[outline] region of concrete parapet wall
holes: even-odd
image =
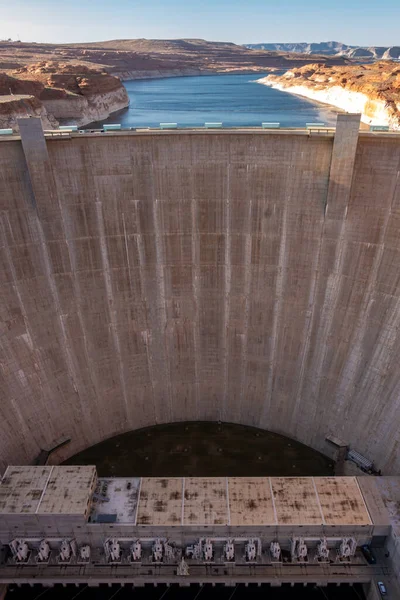
[[[182,420],[223,420],[262,427],[291,436],[321,451],[329,452],[324,436],[333,433],[370,458],[386,473],[396,474],[400,471],[398,399],[400,392],[398,373],[400,310],[400,138],[384,136],[357,137],[357,128],[344,115],[335,140],[330,136],[223,132],[86,136],[50,140],[25,154],[20,141],[0,142],[0,313],[1,339],[0,464],[26,462],[63,435],[70,436],[69,455],[117,433],[154,424]]]

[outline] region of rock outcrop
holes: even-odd
[[[363,122],[374,125],[389,125],[391,129],[400,130],[400,65],[392,61],[382,61],[370,65],[340,66],[327,67],[318,63],[290,70],[280,76],[270,75],[258,81],[263,84],[334,106],[349,112],[361,112]]]
[[[21,118],[32,117],[37,117],[41,118],[42,124],[44,129],[53,129],[58,127],[58,122],[52,114],[48,114],[42,103],[34,95],[4,95],[0,97],[0,128],[11,129],[18,131],[17,119]]]
[[[80,126],[95,121],[104,119],[114,112],[121,110],[129,105],[129,99],[126,91],[119,78],[85,66],[51,61],[30,64],[15,70],[10,74],[0,73],[0,94],[3,122],[16,129],[16,115],[24,115],[41,116],[44,128],[50,128],[58,125],[58,120],[65,120]]]

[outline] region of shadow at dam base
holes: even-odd
[[[281,435],[257,428],[229,423],[201,422],[180,422],[155,426],[126,433],[106,440],[83,451],[68,459],[64,464],[79,465],[89,464],[96,465],[99,476],[106,477],[115,476],[126,477],[131,476],[196,477],[228,476],[325,476],[334,474],[334,464],[333,460],[303,444]]]
[[[242,584],[230,587],[219,585],[213,586],[209,584],[201,585],[194,584],[186,587],[159,585],[155,587],[148,585],[142,588],[132,588],[131,584],[124,587],[113,585],[109,587],[104,585],[94,588],[84,585],[77,587],[70,585],[64,587],[57,585],[52,588],[44,588],[40,586],[15,588],[10,587],[5,600],[33,600],[41,598],[48,600],[55,598],[59,600],[72,600],[77,597],[81,600],[122,600],[134,598],[138,600],[232,600],[248,600],[251,596],[252,600],[282,600],[295,598],[299,600],[365,600],[363,589],[359,583],[352,586],[345,584],[338,586],[331,584],[325,587],[318,587],[313,584],[304,585],[300,584],[284,584],[280,587],[272,587],[266,583],[260,586],[249,584],[247,588]]]

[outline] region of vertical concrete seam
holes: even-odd
[[[283,305],[284,274],[286,259],[287,214],[288,208],[288,202],[291,196],[290,191],[288,195],[285,199],[282,221],[282,228],[279,252],[278,267],[275,290],[275,299],[273,311],[273,319],[271,337],[271,358],[268,373],[268,378],[266,395],[262,409],[260,421],[261,426],[268,428],[270,421],[272,406],[272,400],[273,396],[276,365],[276,356],[278,341],[277,336]]]
[[[192,281],[193,295],[195,310],[193,326],[194,344],[194,357],[195,383],[195,406],[196,412],[195,417],[197,421],[200,417],[200,368],[199,363],[201,355],[200,352],[200,284],[199,286],[200,273],[199,238],[196,215],[196,209],[197,205],[194,197],[192,197],[191,202],[192,253],[193,269]]]
[[[318,398],[321,381],[321,372],[328,350],[328,345],[325,343],[328,338],[328,334],[331,330],[340,290],[339,281],[340,277],[339,273],[343,255],[344,247],[344,240],[347,221],[347,215],[354,175],[354,170],[358,141],[358,126],[356,132],[356,138],[352,140],[353,144],[352,159],[348,164],[349,170],[349,176],[347,182],[347,190],[342,193],[346,194],[345,203],[345,208],[342,217],[339,233],[336,244],[334,265],[331,274],[327,276],[327,283],[320,313],[320,321],[323,325],[318,330],[318,337],[315,346],[325,348],[318,353],[315,362],[315,367],[310,369],[315,373],[314,381],[312,386],[314,390],[314,398]],[[334,183],[331,178],[333,170],[337,167],[335,161],[341,159],[340,146],[342,139],[338,136],[345,135],[346,125],[342,123],[336,130],[329,173],[328,194],[328,202],[326,207],[323,234],[323,242],[324,240],[329,218],[329,196],[334,193],[332,191]],[[313,423],[315,421],[315,415],[320,408],[315,404]],[[319,271],[317,286],[318,287],[321,276]],[[318,435],[318,430],[313,433]],[[310,444],[310,439],[306,441]]]
[[[85,404],[80,394],[78,385],[79,377],[75,365],[74,358],[71,354],[69,340],[64,321],[64,315],[61,310],[61,304],[49,253],[49,249],[39,214],[37,210],[37,204],[35,192],[35,186],[32,175],[32,162],[30,156],[34,162],[33,167],[39,163],[42,168],[40,172],[47,193],[50,199],[54,198],[63,217],[56,180],[48,152],[47,142],[44,137],[42,126],[39,119],[22,119],[20,123],[21,139],[30,186],[35,197],[36,218],[33,223],[36,228],[46,275],[55,307],[57,321],[63,342],[61,349],[72,385],[77,396],[81,415],[85,415]],[[33,149],[31,144],[34,139],[34,146],[38,151],[36,158],[31,156]]]
[[[245,271],[244,280],[244,307],[243,330],[243,334],[241,358],[241,381],[239,418],[241,423],[249,421],[248,416],[243,416],[243,406],[250,410],[252,425],[255,418],[254,410],[254,407],[247,406],[246,397],[246,392],[248,387],[247,378],[248,346],[250,311],[251,290],[252,280],[252,266],[251,262],[252,246],[251,223],[251,219],[253,200],[251,193],[247,205],[247,211],[245,217],[245,246],[244,267]],[[248,176],[249,166],[247,163],[246,168],[246,173]]]
[[[150,384],[152,392],[152,402],[153,420],[154,424],[157,424],[157,418],[156,399],[154,383],[155,381],[155,372],[151,351],[149,347],[151,343],[151,332],[150,334],[150,341],[146,334],[146,349],[147,363],[150,379]],[[141,284],[142,292],[146,293],[146,271],[145,273],[146,266],[145,255],[143,245],[142,235],[141,233],[136,236],[136,240],[139,258]]]
[[[13,289],[17,297],[19,306],[24,322],[25,327],[31,341],[33,339],[32,332],[30,327],[29,320],[22,298],[15,269],[8,244],[4,245],[6,258],[11,272]],[[11,405],[17,421],[19,423],[20,431],[29,433],[37,447],[37,449],[40,449],[40,443],[35,440],[35,430],[29,431],[20,409],[16,401],[11,397]],[[6,240],[3,219],[0,218],[0,229],[2,232],[2,239]],[[42,407],[48,412],[45,405]],[[37,351],[34,349],[35,355]]]
[[[65,238],[71,269],[71,278],[75,301],[76,311],[83,338],[83,346],[86,359],[86,364],[90,367],[92,362],[88,347],[88,343],[84,318],[81,307],[82,303],[82,298],[80,282],[76,274],[76,256],[75,245],[70,241],[73,239],[69,219],[66,218],[64,212],[64,205],[61,199],[63,196],[63,190],[59,180],[58,174],[50,163],[58,208],[60,213],[62,230]],[[94,377],[94,369],[88,368],[89,378],[95,392],[94,402],[97,407],[97,412],[100,413],[99,398],[98,387]],[[93,417],[92,411],[90,411],[86,421],[90,424]],[[86,411],[82,408],[88,406],[86,401],[81,407],[83,416]],[[99,431],[104,435],[100,421],[98,421]],[[90,163],[91,169],[93,173],[93,164]]]
[[[328,209],[329,189],[330,175],[332,167],[333,159],[334,138],[333,137],[329,164],[328,171],[328,179],[325,196],[323,204],[323,214],[325,220],[327,213]]]
[[[155,231],[156,257],[156,262],[157,284],[160,303],[161,325],[161,338],[164,359],[165,373],[167,380],[164,382],[167,388],[166,392],[168,407],[168,421],[171,421],[173,412],[172,405],[171,369],[168,357],[167,338],[166,331],[167,333],[168,321],[166,311],[166,300],[165,287],[164,266],[165,264],[163,248],[163,243],[161,233],[161,227],[159,222],[157,209],[159,200],[153,194],[153,215]]]
[[[51,264],[48,248],[40,219],[38,217],[36,224],[40,239],[40,244],[42,248],[42,254],[44,261],[45,271],[55,306],[59,324],[60,324],[61,332],[64,343],[64,353],[72,381],[75,393],[77,393],[82,408],[82,402],[79,393],[77,383],[79,378],[75,368],[74,359],[71,353],[68,337],[64,322],[65,315],[61,309],[61,304],[55,279]]]
[[[372,267],[369,273],[368,281],[360,308],[357,317],[357,324],[355,331],[348,346],[350,356],[355,353],[361,356],[361,349],[364,337],[367,335],[369,320],[368,316],[373,304],[373,299],[372,299],[379,268],[385,248],[385,239],[386,233],[392,214],[392,210],[398,178],[398,174],[394,185],[390,204],[390,208],[385,214],[380,241],[378,244],[378,249],[375,255]],[[361,421],[368,418],[368,421],[373,421],[380,405],[373,400],[374,404],[372,411],[365,409],[364,400],[364,396],[362,393],[362,412],[357,407],[357,403],[347,404],[345,412],[343,416],[345,422],[352,422],[351,413],[361,414]],[[392,313],[394,320],[393,326],[397,330],[400,325],[400,298],[398,298],[396,305],[397,310]],[[387,344],[387,355],[391,356],[397,341],[394,336]],[[375,345],[373,353],[369,357],[370,364],[375,362],[375,355],[380,353],[379,345]],[[353,371],[353,376],[351,380],[354,388],[354,382],[360,379],[359,368],[358,362],[358,369]],[[359,392],[354,395],[356,401],[360,395]],[[352,361],[346,361],[346,368]],[[347,385],[347,390],[350,386],[350,381]],[[339,391],[343,388],[339,385]],[[345,389],[343,395],[347,394]]]
[[[228,145],[228,157],[227,174],[225,206],[225,217],[226,221],[225,230],[224,282],[224,306],[222,339],[224,351],[223,406],[219,410],[220,420],[224,420],[228,419],[227,412],[228,383],[229,375],[229,344],[230,340],[229,331],[230,303],[231,281],[231,239],[230,206],[230,177],[231,173],[230,156],[230,148]]]
[[[79,393],[77,384],[78,378],[77,372],[75,368],[74,360],[70,350],[68,337],[64,322],[64,315],[61,310],[61,305],[57,287],[51,265],[48,248],[39,216],[37,214],[34,223],[38,236],[38,244],[41,250],[42,264],[44,268],[44,273],[49,286],[55,309],[56,322],[58,326],[60,336],[63,341],[61,345],[61,351],[65,359],[67,370],[73,386],[74,392],[77,394],[81,410],[83,410],[82,400]],[[26,312],[24,311],[25,325],[28,323]],[[21,303],[22,298],[19,293]]]
[[[122,394],[122,397],[125,410],[125,423],[132,425],[130,417],[125,378],[123,357],[122,356],[119,337],[118,322],[116,316],[116,311],[113,305],[113,291],[109,263],[107,246],[105,236],[104,221],[102,213],[102,204],[96,196],[95,207],[99,234],[100,250],[102,260],[104,281],[106,290],[108,310],[110,319],[111,331],[113,342],[117,357],[118,365],[118,370]]]
[[[124,244],[127,262],[128,272],[129,284],[131,292],[133,291],[131,274],[130,265],[129,252],[128,247],[126,230],[125,217],[124,213],[122,211],[122,217],[124,236]]]
[[[304,385],[304,380],[306,363],[310,347],[312,331],[313,331],[315,312],[315,302],[316,292],[318,288],[320,271],[319,267],[320,263],[323,243],[324,231],[324,221],[326,212],[325,210],[324,217],[321,223],[317,254],[313,256],[311,289],[309,294],[307,314],[305,321],[302,340],[305,340],[301,357],[300,371],[296,388],[297,391],[292,416],[292,421],[295,425],[295,437],[298,437],[299,421],[298,415],[300,408]],[[329,181],[329,175],[332,162],[332,150],[328,172],[328,178],[326,186],[326,198],[328,197]]]

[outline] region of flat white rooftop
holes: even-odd
[[[24,514],[81,515],[85,513],[91,498],[93,486],[96,479],[96,466],[9,466],[6,471],[0,483],[0,514]]]
[[[357,477],[257,477],[137,478],[102,478],[97,480],[95,466],[9,466],[0,484],[0,515],[15,515],[34,514],[46,516],[55,515],[83,516],[93,522],[113,522],[147,526],[212,526],[216,525],[247,526],[300,526],[304,525],[351,526],[366,526],[374,524],[374,518],[380,525],[387,521],[374,479],[360,486]]]
[[[100,479],[98,488],[107,483],[106,501],[95,500],[92,506],[91,520],[102,520],[103,516],[115,515],[115,522],[154,526],[202,526],[225,525],[237,526],[346,525],[352,526],[371,525],[372,521],[361,492],[356,477],[273,477],[258,477],[240,478],[236,477],[196,478],[129,478]]]

